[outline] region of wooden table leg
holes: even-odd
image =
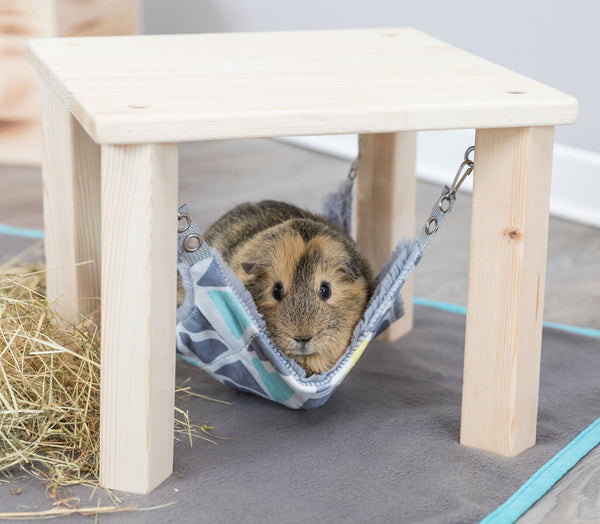
[[[43,111],[43,135],[44,139],[42,173],[43,179],[45,246],[47,274],[47,294],[56,311],[69,321],[76,320],[78,313],[87,315],[98,310],[100,290],[100,147],[92,141],[59,98],[42,81],[41,88]]]
[[[174,144],[158,145],[102,146],[102,357],[101,380],[100,472],[101,484],[105,487],[139,493],[148,493],[172,473],[174,408],[177,212],[178,146]]]
[[[416,132],[399,132],[397,133],[368,134],[360,135],[362,147],[359,163],[357,185],[357,241],[368,258],[376,275],[401,238],[414,238],[415,232],[416,198],[416,178],[415,173],[416,151]],[[390,341],[396,340],[413,329],[413,276],[411,275],[402,288],[402,294],[405,304],[405,316],[396,322],[382,335],[382,339]]]
[[[477,130],[476,141],[467,316],[461,430],[461,443],[512,457],[535,444],[544,294],[554,127],[525,128]]]

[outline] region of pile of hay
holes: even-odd
[[[77,483],[98,485],[98,470],[100,381],[100,343],[99,330],[93,322],[85,319],[77,325],[66,323],[51,310],[44,295],[45,279],[43,267],[39,265],[0,266],[0,473],[9,476],[17,469],[25,468],[47,484],[47,491]],[[191,424],[186,412],[176,408],[179,418],[175,429],[186,434],[191,444],[192,437],[196,436],[208,439],[210,427]],[[180,393],[195,395],[187,388],[181,388]]]

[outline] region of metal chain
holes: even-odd
[[[464,160],[459,167],[451,186],[444,186],[442,193],[432,209],[429,217],[423,228],[418,240],[419,246],[422,252],[437,231],[452,208],[456,199],[456,193],[466,178],[470,175],[474,168],[474,160],[470,159],[470,155],[474,153],[475,147],[471,146],[465,151]]]
[[[350,169],[348,175],[348,180],[355,180],[357,176],[358,172],[358,166],[360,158],[361,158],[364,145],[363,139],[359,139],[358,153],[356,157],[351,164]]]

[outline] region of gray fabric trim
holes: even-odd
[[[376,287],[366,310],[354,331],[351,346],[358,346],[369,332],[372,332],[378,320],[389,306],[399,299],[403,311],[402,299],[399,294],[402,287],[409,275],[419,262],[423,253],[416,242],[409,240],[401,240],[378,274],[375,280]]]

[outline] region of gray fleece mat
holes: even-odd
[[[178,403],[198,423],[209,422],[217,435],[231,438],[215,445],[198,439],[191,448],[185,440],[176,442],[174,474],[149,496],[120,495],[124,505],[154,506],[176,501],[175,505],[151,511],[99,516],[100,523],[191,522],[235,522],[262,523],[337,522],[458,523],[476,522],[500,505],[541,466],[600,415],[599,399],[600,340],[549,329],[544,330],[538,434],[538,444],[512,460],[458,445],[465,317],[425,307],[416,307],[414,332],[394,344],[373,342],[348,377],[324,407],[309,411],[293,411],[268,401],[224,387],[193,366],[179,360],[177,368],[178,384],[190,377],[193,391],[233,402],[230,406],[195,398]],[[22,478],[0,486],[0,510],[5,511],[30,508],[47,509],[50,505],[36,480]],[[76,489],[64,494],[82,497],[81,506],[96,506],[98,491],[89,502],[90,490]],[[75,516],[67,522],[91,522],[89,517]],[[20,495],[12,495],[9,487],[23,487]]]

